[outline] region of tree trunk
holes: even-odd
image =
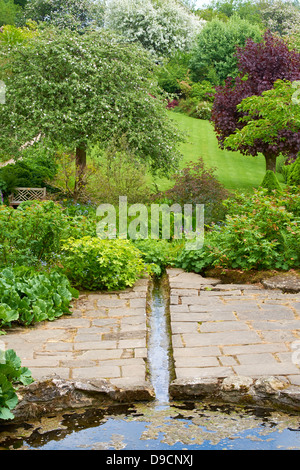
[[[266,171],[269,170],[274,171],[272,172],[276,173],[276,155],[272,154],[265,154],[266,167]]]
[[[84,179],[84,175],[86,167],[86,146],[76,147],[76,174],[74,192],[74,198],[76,201],[85,184]]]

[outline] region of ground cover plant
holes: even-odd
[[[5,351],[0,352],[0,419],[5,420],[9,420],[14,418],[12,411],[18,403],[17,389],[19,385],[28,385],[34,381],[28,368],[21,366],[21,361],[14,351],[10,349]]]
[[[71,287],[70,283],[66,276],[61,273],[55,271],[45,272],[37,272],[30,268],[24,267],[6,268],[0,271],[0,327],[5,328],[9,327],[13,324],[26,325],[26,326],[46,320],[52,321],[64,314],[70,314],[70,303],[73,297],[78,297],[78,293],[75,289]]]
[[[263,270],[274,269],[286,271],[290,269],[300,267],[300,252],[299,248],[300,230],[299,225],[300,217],[300,192],[280,192],[275,190],[270,193],[268,189],[261,189],[255,191],[253,195],[237,194],[235,198],[226,200],[227,213],[224,224],[217,225],[206,233],[204,248],[196,252],[183,251],[178,259],[178,267],[197,272],[204,272],[206,268],[216,267],[247,270]]]

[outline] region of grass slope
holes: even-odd
[[[183,131],[187,136],[187,141],[181,145],[180,149],[183,155],[183,159],[180,163],[180,168],[190,161],[196,161],[198,157],[202,157],[207,165],[216,168],[216,175],[226,188],[235,190],[250,191],[261,184],[265,175],[265,160],[262,155],[255,157],[245,156],[237,152],[232,152],[225,150],[221,150],[218,146],[218,142],[211,123],[208,121],[196,119],[180,113],[172,112],[170,117],[174,120],[179,130]],[[155,181],[161,191],[172,186],[172,182],[166,178],[162,178]],[[280,180],[281,175],[278,175]]]

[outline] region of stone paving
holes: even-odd
[[[52,322],[44,322],[28,328],[13,328],[7,335],[2,337],[6,349],[14,349],[22,361],[22,365],[30,369],[35,380],[40,380],[45,377],[55,374],[63,379],[106,379],[116,386],[123,386],[144,384],[146,377],[146,367],[147,351],[146,347],[147,331],[146,302],[148,287],[148,279],[140,279],[132,289],[116,293],[89,293],[80,295],[79,299],[73,302],[73,312],[71,316],[65,316]]]
[[[284,293],[280,290],[267,290],[259,286],[247,285],[226,285],[215,279],[207,279],[193,273],[186,273],[179,269],[168,270],[170,289],[170,315],[176,379],[191,379],[205,377],[227,377],[233,375],[251,377],[274,376],[284,376],[292,385],[300,385],[300,294],[292,294]]]
[[[207,279],[193,273],[187,273],[180,269],[169,269],[167,273],[170,287],[170,320],[175,376],[175,381],[192,382],[215,378],[242,377],[252,378],[273,376],[283,378],[292,386],[300,387],[300,294],[285,294],[280,290],[266,289],[261,286],[222,284],[216,279]],[[147,298],[149,279],[145,278],[138,281],[133,288],[113,293],[82,293],[77,301],[73,301],[73,314],[50,322],[44,322],[28,328],[14,328],[1,338],[7,349],[14,349],[24,365],[31,370],[34,379],[39,380],[54,374],[64,380],[79,381],[88,381],[92,379],[104,379],[113,386],[124,388],[149,386],[147,359]]]

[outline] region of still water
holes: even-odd
[[[78,410],[53,416],[44,417],[37,422],[29,422],[18,428],[11,426],[0,428],[0,450],[111,450],[118,451],[137,450],[159,451],[234,450],[300,450],[300,413],[283,414],[275,410],[249,407],[235,407],[230,405],[203,403],[191,401],[173,402],[169,400],[168,385],[172,375],[167,307],[164,292],[160,285],[154,282],[151,301],[151,313],[149,317],[149,330],[151,334],[148,340],[149,352],[148,362],[151,379],[156,395],[156,402],[130,405],[116,405],[98,409]]]

